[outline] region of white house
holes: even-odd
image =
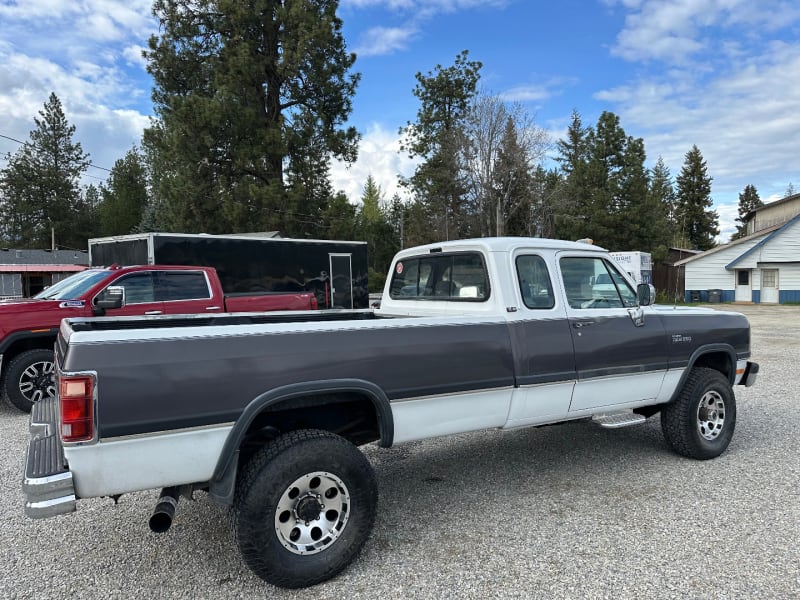
[[[745,237],[677,262],[675,265],[684,268],[686,301],[698,300],[703,301],[770,303],[800,302],[800,193],[753,210],[746,218],[747,233]]]

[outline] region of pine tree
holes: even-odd
[[[533,182],[531,174],[530,158],[526,149],[520,142],[520,131],[514,118],[509,116],[506,122],[493,171],[496,235],[530,235]]]
[[[364,186],[361,205],[357,220],[361,236],[368,244],[369,284],[370,291],[375,292],[381,291],[392,259],[399,247],[394,231],[384,208],[384,200],[381,188],[370,174]]]
[[[0,172],[0,189],[2,189],[3,205],[0,211],[6,226],[7,244],[23,248],[50,247],[53,239],[57,246],[73,249],[86,249],[86,239],[75,227],[81,207],[80,178],[89,166],[89,155],[83,152],[81,145],[73,140],[76,128],[68,123],[59,98],[52,92],[37,118],[33,118],[36,128],[30,132],[30,137],[14,155],[7,155],[7,167]]]
[[[596,126],[588,135],[588,158],[581,192],[585,198],[585,221],[583,229],[578,231],[576,237],[581,238],[587,237],[609,249],[622,249],[627,247],[627,241],[620,238],[620,234],[624,225],[621,215],[627,206],[628,199],[623,196],[622,187],[627,137],[620,125],[618,115],[603,111]]]
[[[475,97],[481,64],[477,61],[468,61],[468,51],[463,51],[456,57],[454,65],[447,67],[438,66],[426,75],[416,73],[417,84],[413,92],[420,102],[416,123],[410,123],[399,131],[405,137],[401,149],[413,157],[419,157],[424,160],[417,168],[414,174],[406,183],[414,193],[428,222],[423,231],[418,232],[419,236],[427,241],[457,239],[467,232],[467,221],[465,210],[467,186],[463,170],[464,146],[463,125],[471,100]]]
[[[645,251],[651,251],[655,242],[655,233],[664,230],[665,223],[662,215],[657,215],[650,202],[649,189],[649,173],[645,166],[646,155],[643,140],[629,136],[626,141],[622,165],[619,175],[619,184],[620,226],[617,230],[616,248]]]
[[[558,154],[555,159],[560,164],[562,172],[568,177],[586,163],[588,159],[588,143],[587,138],[592,128],[583,127],[581,115],[576,109],[572,111],[570,124],[567,130],[566,139],[559,140],[556,144]]]
[[[376,182],[371,173],[370,173],[363,188],[361,211],[361,214],[365,222],[375,222],[382,219],[381,206],[383,199],[383,192],[380,186]]]
[[[708,176],[706,162],[696,144],[685,156],[685,161],[680,174],[677,178],[676,211],[676,218],[677,226],[682,234],[693,248],[701,250],[707,250],[716,246],[715,237],[719,235],[718,214],[711,208],[713,201],[710,196],[712,178]]]
[[[674,211],[675,195],[671,174],[669,169],[665,164],[662,157],[659,156],[651,172],[649,192],[654,202],[662,205],[664,213],[666,217],[666,227],[673,228],[675,223]]]
[[[105,236],[129,234],[135,232],[142,221],[148,202],[147,176],[143,158],[138,149],[134,148],[126,153],[125,157],[116,161],[105,185],[101,186],[102,202],[99,207],[99,217],[101,230]]]
[[[660,155],[651,171],[647,204],[649,213],[652,219],[653,226],[651,230],[652,239],[650,247],[654,262],[666,259],[670,245],[681,246],[674,234],[675,230],[674,223],[674,208],[675,194],[670,172]]]
[[[101,204],[101,192],[95,185],[88,185],[84,189],[79,199],[76,203],[74,221],[72,226],[75,235],[82,241],[83,244],[75,247],[81,249],[87,248],[86,240],[103,235],[99,215],[99,208]]]
[[[556,142],[557,155],[555,159],[560,165],[560,175],[563,181],[561,193],[552,196],[554,235],[562,239],[575,240],[592,235],[587,224],[590,194],[587,178],[589,154],[589,138],[593,133],[592,128],[583,126],[581,115],[574,109],[565,139]]]
[[[764,205],[759,195],[755,186],[749,184],[744,188],[743,192],[739,194],[738,201],[738,216],[735,221],[739,223],[736,232],[732,235],[731,240],[738,239],[747,235],[747,227],[748,215],[757,208]]]
[[[153,96],[156,119],[143,138],[153,175],[156,217],[166,229],[214,233],[278,229],[289,235],[316,234],[331,192],[325,184],[330,156],[350,162],[356,158],[358,135],[354,128],[345,126],[359,75],[350,73],[356,57],[346,51],[336,0],[254,0],[245,3],[234,0],[155,0],[153,11],[160,24],[160,32],[149,40],[148,69],[155,81]]]
[[[322,221],[325,227],[325,232],[324,239],[339,240],[351,240],[360,239],[360,233],[358,232],[357,213],[356,207],[351,203],[343,192],[339,192],[332,197],[325,209],[322,216]]]

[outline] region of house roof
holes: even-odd
[[[763,239],[724,267],[728,270],[732,269],[737,264],[751,254],[762,248],[770,241],[793,226],[795,224],[800,221],[800,213],[782,225],[777,229],[766,235]]]
[[[721,251],[729,248],[733,246],[742,244],[757,238],[766,236],[786,226],[789,223],[783,223],[760,230],[755,233],[716,247],[684,259],[675,262],[673,266],[681,266],[690,262],[707,257]]]
[[[31,264],[0,264],[0,273],[16,273],[27,272],[42,273],[65,272],[77,272],[85,270],[89,266],[81,265],[77,265]]]
[[[88,252],[77,250],[63,250],[19,249],[0,248],[0,265],[37,265],[41,266],[50,265],[79,265],[88,266],[89,262]],[[56,270],[54,269],[38,269],[41,270]]]

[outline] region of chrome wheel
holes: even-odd
[[[55,384],[53,376],[54,367],[54,363],[50,361],[39,361],[31,364],[23,371],[19,379],[18,385],[21,395],[29,402],[34,403],[46,398],[55,397]]]
[[[320,552],[328,548],[338,539],[348,522],[350,507],[350,495],[344,483],[339,477],[327,472],[313,472],[298,478],[283,493],[276,508],[275,517],[275,530],[282,545],[293,553],[306,555]]]
[[[698,405],[697,418],[697,427],[702,437],[709,441],[714,440],[720,435],[723,430],[725,422],[725,403],[721,395],[717,391],[710,390],[703,395]]]

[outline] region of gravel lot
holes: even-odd
[[[116,507],[111,499],[82,500],[75,514],[35,522],[23,516],[20,483],[27,438],[27,417],[4,404],[0,410],[0,597],[5,598],[308,598],[503,598],[507,597],[610,598],[800,598],[800,422],[796,396],[800,385],[800,307],[720,306],[748,314],[753,328],[753,357],[762,367],[756,387],[736,389],[739,419],[732,444],[722,457],[704,463],[681,458],[667,450],[657,417],[640,426],[614,430],[583,424],[508,432],[489,431],[401,446],[387,451],[369,446],[365,451],[376,467],[381,497],[375,530],[359,560],[337,579],[302,592],[272,588],[251,574],[239,557],[228,529],[226,511],[199,493],[196,503],[181,502],[171,531],[157,536],[146,525],[158,492],[125,495]]]

